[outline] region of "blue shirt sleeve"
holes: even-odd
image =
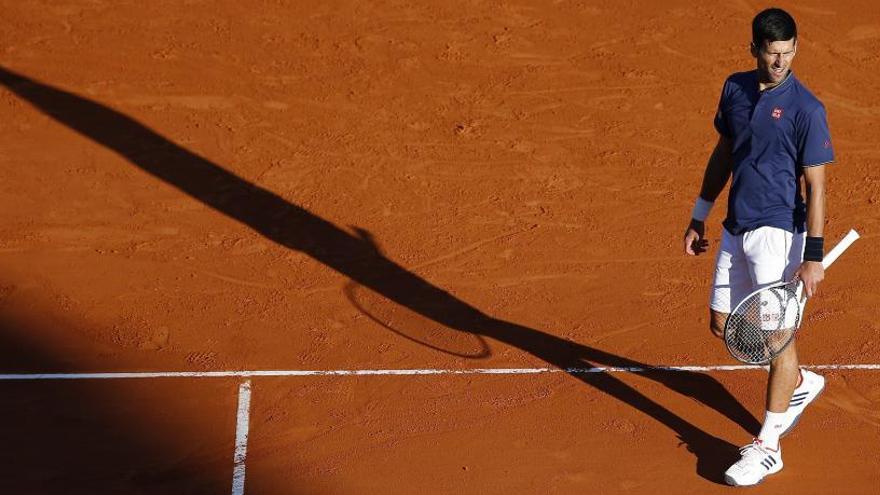
[[[824,106],[819,105],[802,120],[798,126],[798,163],[805,167],[820,165],[834,161],[834,154]]]
[[[729,79],[724,82],[721,94],[720,99],[714,120],[714,127],[720,135],[731,138],[732,134],[727,123],[726,116],[724,110],[726,106],[729,89]]]

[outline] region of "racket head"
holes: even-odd
[[[448,327],[420,313],[377,292],[353,282],[349,282],[342,290],[351,304],[364,316],[380,327],[416,344],[457,357],[472,359],[483,359],[491,356],[491,349],[482,335],[470,330],[463,331]]]
[[[736,359],[744,363],[764,365],[768,363],[787,348],[794,339],[801,322],[806,300],[803,296],[803,283],[797,280],[772,285],[756,290],[743,299],[729,315],[724,328],[724,340],[729,353]]]

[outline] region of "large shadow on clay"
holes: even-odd
[[[0,68],[0,83],[41,111],[86,137],[114,151],[141,169],[223,214],[240,222],[281,246],[301,252],[381,296],[445,327],[474,336],[491,338],[514,346],[560,368],[589,368],[597,365],[644,368],[649,365],[556,337],[535,329],[494,318],[416,275],[382,254],[367,233],[352,234],[269,191],[245,180],[176,144],[129,117],[95,102]],[[722,483],[723,471],[736,456],[737,450],[734,445],[710,435],[608,373],[572,373],[573,377],[637,409],[671,429],[697,458],[697,472],[706,479]],[[759,423],[722,385],[709,375],[687,372],[655,371],[646,376],[685,396],[691,397],[723,414],[752,434],[758,431]]]
[[[179,410],[175,405],[150,402],[153,397],[196,392],[200,384],[176,382],[172,388],[167,382],[135,380],[124,383],[118,380],[50,380],[28,381],[2,380],[0,384],[0,445],[0,463],[3,467],[0,479],[0,493],[52,495],[131,494],[135,495],[229,493],[232,468],[232,439],[230,435],[200,431],[198,414],[179,422],[164,421],[144,415],[139,407],[145,404],[162,409],[164,416]],[[25,317],[11,313],[0,299],[0,362],[4,373],[72,372],[77,358],[60,349],[51,350],[40,340],[53,322],[44,311]],[[193,443],[224,448],[193,456]],[[228,431],[233,431],[234,418],[230,411]],[[230,397],[236,385],[229,383]]]

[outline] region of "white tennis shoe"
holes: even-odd
[[[760,439],[754,439],[753,443],[740,448],[741,459],[732,465],[725,473],[725,482],[732,486],[751,486],[760,483],[767,475],[779,472],[783,467],[780,445],[778,450],[772,450],[764,446]]]
[[[806,407],[820,395],[824,388],[825,384],[825,380],[823,376],[808,370],[802,369],[800,371],[802,379],[801,384],[795,389],[786,412],[786,417],[787,423],[779,437],[785,436],[795,427]]]

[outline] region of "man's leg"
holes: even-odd
[[[795,426],[806,407],[816,399],[824,389],[825,379],[820,374],[804,369],[798,369],[799,362],[795,347],[796,341],[790,344],[791,357],[788,356],[789,348],[771,366],[771,375],[768,384],[768,395],[767,400],[768,410],[779,410],[785,398],[791,396],[787,407],[785,425],[781,436],[785,435]],[[783,279],[791,280],[801,263],[804,245],[805,233],[791,236],[791,244],[788,254],[788,262]],[[792,379],[795,383],[793,393],[788,393]],[[778,368],[779,376],[775,376],[772,368]]]
[[[778,448],[779,437],[785,434],[793,427],[803,410],[821,391],[824,386],[824,380],[820,375],[799,369],[799,361],[796,348],[796,342],[792,341],[788,347],[770,363],[766,395],[767,419],[759,437],[769,448]],[[765,286],[780,280],[791,280],[802,259],[804,234],[792,234],[775,228],[762,228],[750,234],[751,238],[744,245],[750,260],[754,281],[757,286]]]
[[[800,375],[798,358],[796,348],[796,342],[792,341],[789,346],[770,363],[766,402],[767,411],[782,413],[787,411],[794,391],[798,384]]]
[[[799,383],[800,374],[798,359],[795,342],[791,342],[787,348],[774,359],[770,363],[769,373],[766,396],[766,410],[765,419],[758,437],[764,446],[775,451],[779,451],[779,439],[789,428],[793,420],[787,413],[795,389]]]
[[[717,337],[722,338],[725,325],[730,312],[743,297],[751,291],[752,283],[746,258],[742,250],[740,236],[735,236],[729,233],[726,229],[722,229],[722,235],[719,252],[717,256],[710,297],[710,316],[709,323],[710,331]]]
[[[725,472],[725,479],[728,484],[739,486],[750,486],[758,483],[767,475],[778,472],[783,467],[779,438],[787,428],[787,411],[799,376],[798,361],[795,347],[793,343],[771,362],[767,385],[765,419],[757,440],[741,449],[741,458]],[[742,248],[749,267],[752,289],[762,287],[784,280],[791,246],[790,235],[780,229],[763,227],[742,235]]]
[[[785,414],[793,400],[793,394],[797,386],[801,385],[799,363],[796,348],[796,342],[793,341],[784,351],[771,362],[769,369],[769,374],[766,393],[766,411],[776,414]],[[729,313],[717,311],[710,309],[710,329],[713,335],[719,338],[723,338],[723,332]],[[792,422],[795,418],[780,418],[781,428],[776,428],[775,441],[771,429],[765,435],[770,442],[771,446],[778,444],[778,437],[786,433]]]

